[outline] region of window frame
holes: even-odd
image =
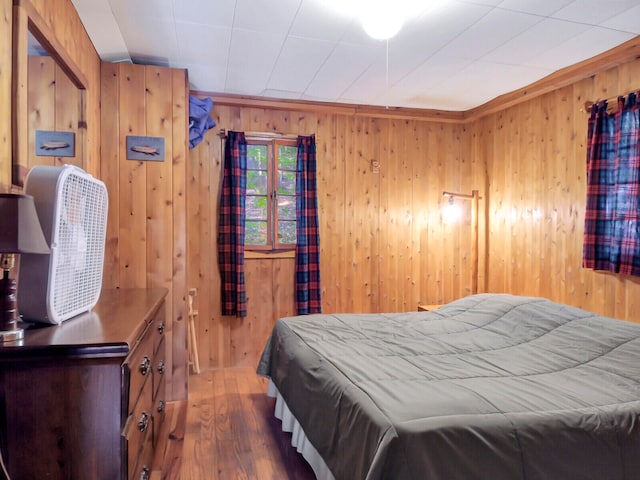
[[[277,234],[279,222],[278,211],[278,198],[284,195],[292,197],[292,201],[296,202],[297,190],[293,195],[278,193],[279,165],[277,153],[279,146],[285,146],[297,148],[297,138],[282,136],[273,137],[261,136],[247,136],[247,146],[256,145],[262,145],[267,147],[267,163],[265,171],[267,175],[267,186],[266,195],[260,195],[247,193],[245,198],[254,197],[266,197],[267,205],[267,243],[263,245],[252,244],[248,244],[246,234],[245,237],[245,251],[251,252],[268,253],[277,253],[294,251],[296,247],[296,243],[288,244],[279,243]],[[251,221],[245,210],[245,229],[247,221]],[[250,169],[247,165],[247,172],[252,171],[256,171],[256,169]],[[264,221],[259,218],[254,221]],[[298,223],[296,218],[293,223]],[[295,166],[293,171],[295,174]]]

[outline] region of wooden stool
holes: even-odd
[[[200,370],[197,346],[195,327],[195,318],[198,314],[198,311],[193,308],[194,297],[198,294],[196,288],[190,288],[188,294],[188,336],[189,364],[193,367],[194,373],[199,374]]]

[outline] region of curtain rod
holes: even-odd
[[[299,135],[295,134],[287,134],[275,132],[245,132],[245,137],[250,138],[276,139],[297,139]],[[225,129],[220,129],[218,134],[221,139],[227,139],[227,134]]]
[[[625,97],[632,93],[640,93],[640,89],[634,90],[624,95],[620,95],[601,100],[591,101],[585,101],[583,109],[580,110],[588,114],[589,114],[593,105],[598,103],[604,100],[608,103],[607,110],[608,113],[614,113],[617,109],[617,101],[620,96]]]

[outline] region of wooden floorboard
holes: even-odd
[[[212,369],[189,377],[189,398],[187,402],[177,402],[168,404],[166,416],[157,449],[155,465],[159,466],[152,474],[152,480],[240,480],[244,479],[275,480],[313,480],[315,477],[310,467],[291,445],[291,435],[281,431],[281,423],[273,416],[274,400],[266,396],[267,384],[266,380],[256,375],[254,370],[249,368]]]

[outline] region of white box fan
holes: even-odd
[[[26,180],[25,193],[33,197],[45,238],[51,249],[50,254],[43,255],[21,254],[19,276],[18,301],[19,312],[25,320],[56,324],[92,309],[97,302],[101,293],[107,219],[108,195],[104,184],[76,166],[66,165],[61,167],[37,166],[31,169]]]

